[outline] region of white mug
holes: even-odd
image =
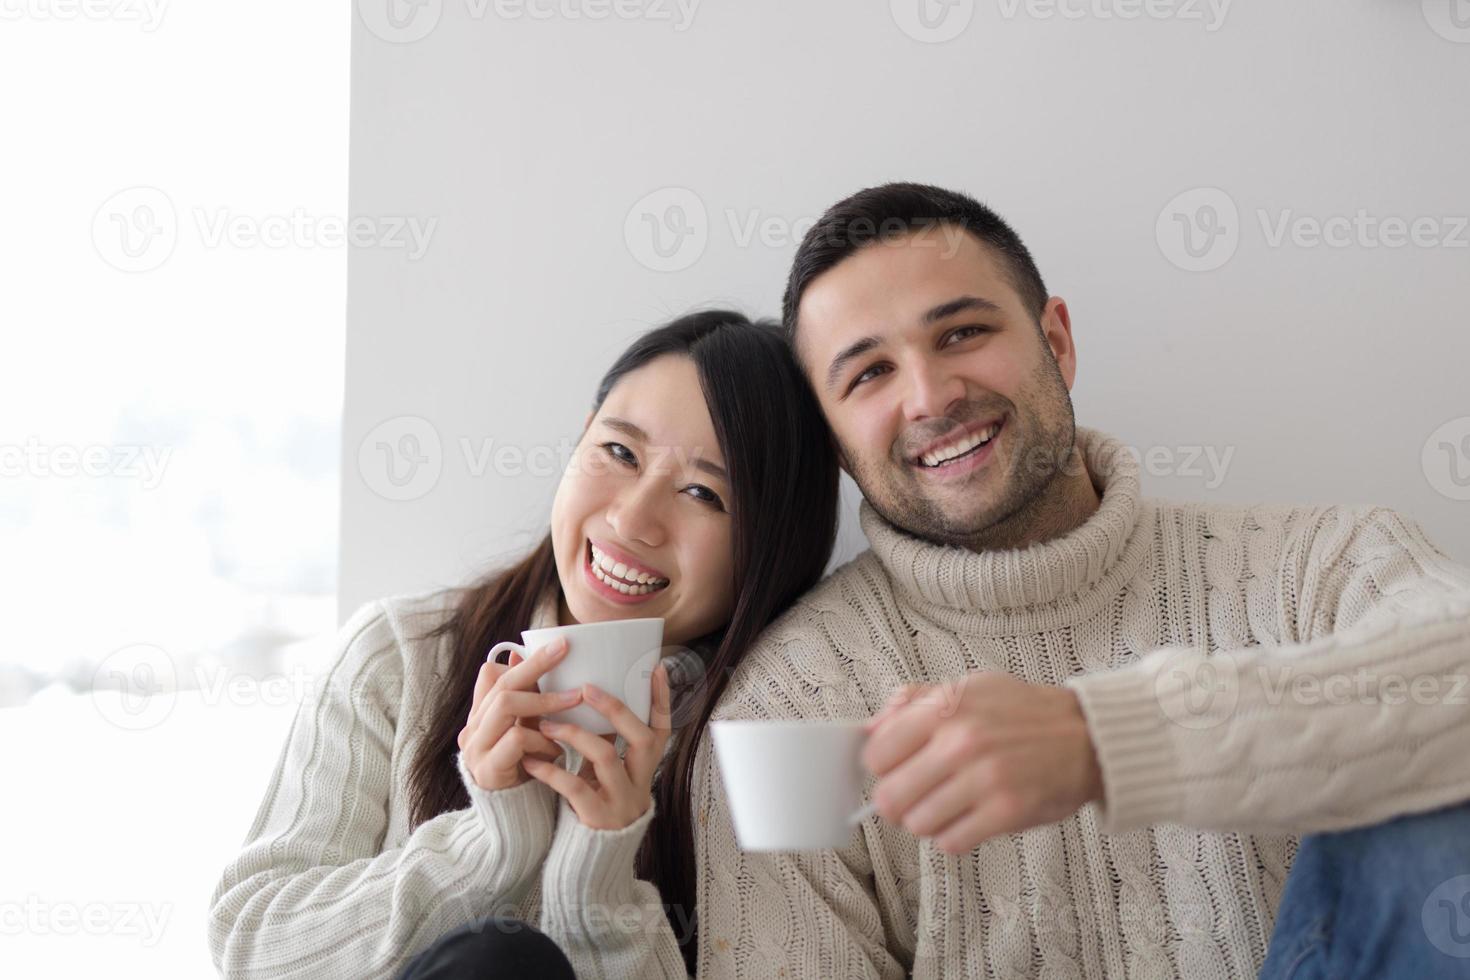
[[[873,812],[872,806],[862,806],[865,776],[859,757],[866,738],[864,721],[800,720],[796,721],[724,720],[709,723],[714,746],[722,773],[733,824],[741,848],[748,851],[788,851],[839,848],[849,843],[853,829]]]
[[[593,684],[623,701],[642,722],[648,724],[651,710],[652,676],[661,659],[664,620],[658,617],[597,622],[522,631],[523,644],[509,641],[496,644],[485,657],[493,661],[500,652],[512,649],[525,659],[560,635],[568,640],[569,648],[560,663],[540,677],[537,688],[544,693],[578,689],[585,684]],[[583,702],[572,708],[544,715],[548,720],[576,725],[594,734],[613,734],[615,729],[605,716]]]

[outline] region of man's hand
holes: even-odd
[[[878,814],[920,836],[936,838],[937,847],[951,854],[964,853],[990,837],[1061,820],[1089,801],[1102,799],[1103,787],[1097,756],[1077,696],[1067,688],[1029,684],[1004,673],[976,673],[941,685],[903,687],[868,724],[869,737],[861,760],[879,778],[873,798]]]

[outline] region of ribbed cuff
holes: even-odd
[[[529,879],[540,866],[549,849],[554,828],[556,797],[551,788],[534,779],[506,789],[486,790],[480,787],[466,768],[462,753],[456,753],[456,763],[473,809],[479,817],[491,855],[488,865],[496,876],[495,886],[499,889],[514,887]]]
[[[1063,684],[1077,694],[1099,760],[1105,796],[1100,807],[1102,831],[1114,833],[1158,823],[1179,821],[1183,815],[1181,779],[1170,713],[1163,702],[1169,695],[1157,682],[1159,669],[1188,650],[1159,650],[1124,668],[1068,678]]]
[[[560,805],[554,836],[543,870],[543,905],[561,909],[593,909],[604,912],[633,900],[636,855],[654,815],[655,806],[651,803],[647,811],[626,827],[618,830],[588,829],[564,799]]]

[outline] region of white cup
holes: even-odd
[[[652,676],[662,657],[663,618],[643,618],[569,625],[522,631],[523,644],[508,641],[496,644],[487,654],[487,660],[494,660],[503,650],[514,650],[525,659],[560,635],[568,640],[569,648],[561,662],[541,676],[537,684],[541,692],[569,691],[591,683],[622,700],[643,723],[648,724],[651,710]],[[576,725],[594,734],[613,734],[614,728],[604,715],[584,703],[544,716],[548,720]]]
[[[789,851],[840,848],[849,842],[854,828],[873,812],[872,806],[862,806],[865,775],[859,759],[865,739],[865,721],[800,721],[722,720],[709,723],[736,834],[742,849],[749,851]]]

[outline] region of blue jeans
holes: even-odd
[[[1260,980],[1436,980],[1440,978],[1470,978],[1470,803],[1403,817],[1372,826],[1303,837],[1287,880]]]
[[[398,976],[397,980],[542,980],[576,980],[572,965],[552,940],[526,923],[510,918],[484,917],[465,924],[445,934],[413,958]]]

